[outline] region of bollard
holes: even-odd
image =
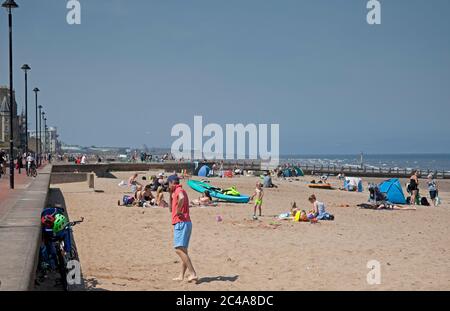
[[[92,173],[88,174],[88,183],[89,189],[94,189],[94,185],[95,175],[92,171]]]

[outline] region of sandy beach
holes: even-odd
[[[172,231],[168,209],[129,207],[118,207],[117,202],[127,190],[118,186],[119,180],[126,180],[131,173],[114,173],[116,178],[95,178],[95,191],[89,190],[86,183],[52,185],[50,202],[64,204],[72,220],[85,216],[85,222],[73,229],[80,258],[84,280],[89,290],[341,290],[450,290],[450,204],[450,181],[439,181],[443,204],[438,207],[419,207],[414,211],[362,210],[356,204],[367,202],[369,192],[353,193],[336,190],[311,190],[306,185],[313,177],[307,176],[290,180],[273,180],[280,187],[266,190],[262,217],[252,221],[252,204],[220,204],[216,207],[191,209],[193,232],[190,248],[191,257],[200,277],[199,284],[171,281],[178,273],[180,262],[172,248]],[[275,216],[290,210],[290,202],[296,201],[299,207],[306,210],[312,208],[306,198],[313,193],[327,205],[328,211],[336,216],[335,221],[322,221],[316,224],[277,220]],[[257,180],[254,176],[228,179],[212,178],[211,183],[220,187],[236,186],[241,193],[252,194]],[[369,285],[366,278],[369,271],[367,264],[372,259],[381,263],[381,285]],[[183,184],[191,200],[200,196],[189,188],[184,179]],[[337,187],[342,185],[336,178],[330,180]],[[423,179],[422,194],[426,193]],[[365,188],[369,180],[363,179]],[[222,222],[215,220],[220,214]]]

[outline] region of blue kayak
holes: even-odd
[[[227,195],[222,193],[220,188],[215,187],[207,183],[202,182],[194,180],[188,180],[187,184],[194,190],[200,193],[204,193],[207,189],[212,197],[223,201],[235,203],[247,203],[250,201],[250,197],[245,195],[241,195],[237,196]]]

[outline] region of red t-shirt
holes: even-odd
[[[189,202],[188,197],[186,192],[182,187],[181,185],[177,185],[174,192],[172,194],[172,225],[174,225],[180,222],[191,222],[190,216],[189,213]],[[181,209],[181,211],[182,215],[177,215],[178,199],[180,193],[182,193],[184,197],[184,203]]]

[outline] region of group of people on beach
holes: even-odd
[[[410,201],[410,205],[419,205],[419,200],[420,196],[419,191],[419,172],[415,170],[409,180],[407,187],[407,191],[411,194]],[[431,172],[427,177],[426,183],[428,190],[430,198],[434,206],[439,205],[440,200],[438,195],[439,191],[438,184],[433,174]]]

